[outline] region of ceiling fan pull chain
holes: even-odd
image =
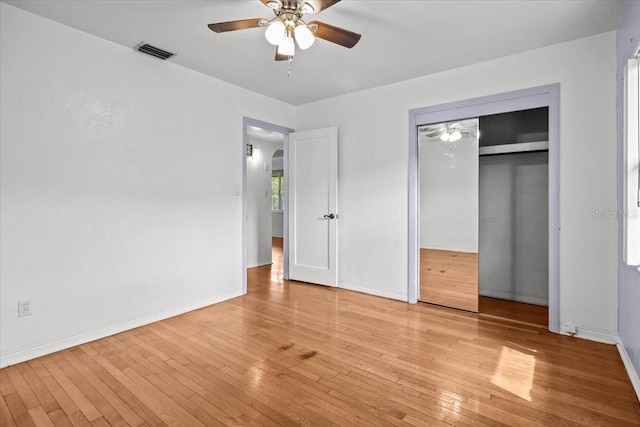
[[[288,65],[288,77],[291,77],[291,65],[293,58],[292,56],[289,56]]]

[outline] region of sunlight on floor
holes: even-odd
[[[535,369],[535,356],[532,354],[527,354],[508,347],[503,346],[497,365],[496,370],[491,381],[495,385],[527,401],[531,401],[531,397],[530,393],[533,386],[533,382]]]
[[[266,373],[266,370],[262,368],[265,362],[257,362],[252,365],[249,370],[248,374],[251,380],[249,383],[252,389],[259,389],[262,385],[262,380]]]

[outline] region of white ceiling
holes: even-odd
[[[420,1],[344,0],[313,17],[318,20],[362,34],[360,43],[351,50],[320,39],[306,51],[298,50],[291,66],[291,77],[287,75],[287,61],[274,62],[274,49],[264,38],[264,29],[260,28],[217,34],[206,28],[209,23],[249,18],[273,18],[273,12],[258,0],[155,1],[151,0],[15,0],[5,2],[127,47],[132,47],[142,41],[178,54],[172,62],[293,105],[298,105],[346,93],[408,79],[616,29],[624,4],[622,0],[468,0]]]

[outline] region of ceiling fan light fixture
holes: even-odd
[[[454,142],[460,140],[462,136],[460,132],[456,130],[450,134],[449,139],[450,142]]]
[[[440,137],[441,140],[445,142],[448,142],[449,140],[449,134],[448,132],[444,132]]]
[[[269,7],[275,10],[279,10],[282,5],[281,1],[277,1],[271,0],[273,1],[267,1],[265,4]]]
[[[288,56],[290,57],[294,56],[295,52],[295,46],[293,38],[291,36],[287,35],[278,46],[277,53],[280,55]]]
[[[296,41],[300,49],[304,50],[312,46],[315,41],[315,37],[309,28],[304,23],[300,22],[295,28],[294,32]]]
[[[285,26],[283,22],[279,20],[275,20],[268,26],[265,32],[265,37],[270,44],[278,46],[282,43],[285,36],[286,30]]]

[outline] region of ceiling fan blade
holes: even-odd
[[[275,60],[278,61],[290,60],[288,59],[291,58],[287,55],[283,55],[278,53],[278,50],[276,46]]]
[[[260,23],[266,19],[262,18],[251,18],[253,19],[248,19],[233,21],[224,22],[209,24],[208,28],[217,33],[220,33],[230,31],[241,30],[250,28],[261,27]]]
[[[312,6],[314,10],[314,11],[310,13],[317,13],[330,7],[340,2],[340,0],[308,0],[304,1],[301,1],[301,5],[302,4],[306,3]]]
[[[311,27],[317,27],[314,33],[314,36],[346,47],[351,48],[357,44],[361,37],[361,35],[341,28],[317,21],[313,21],[308,24]]]

